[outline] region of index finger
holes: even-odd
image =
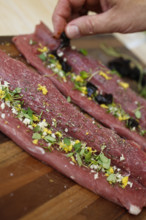
[[[64,30],[67,23],[71,17],[72,15],[72,13],[76,13],[77,12],[82,8],[86,1],[87,0],[59,0],[57,5],[54,11],[52,18],[54,29],[54,35],[55,37],[59,37],[60,35]]]

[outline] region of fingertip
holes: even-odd
[[[53,17],[55,18],[52,17],[53,26],[54,30],[54,34],[53,32],[54,37],[59,38],[62,32],[65,30],[66,22],[64,19],[58,16]]]
[[[80,35],[80,31],[77,25],[73,24],[68,24],[65,29],[66,34],[70,39],[74,38],[78,38],[82,35]]]

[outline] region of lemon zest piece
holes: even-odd
[[[78,140],[75,141],[76,144],[81,142]]]
[[[34,123],[33,122],[32,126],[35,127],[38,125]]]
[[[125,188],[127,186],[128,182],[128,176],[126,176],[122,178],[122,188]]]
[[[74,157],[75,156],[71,156],[71,160],[75,163],[76,163],[76,161]]]
[[[83,78],[81,76],[77,75],[75,80],[78,82],[83,82]]]
[[[61,64],[57,63],[56,68],[60,70],[62,69],[62,68]]]
[[[128,115],[124,115],[124,116],[121,115],[117,118],[121,121],[122,121],[126,120],[130,118]]]
[[[48,52],[48,48],[45,46],[42,48],[38,48],[38,51],[42,53],[44,52]]]
[[[119,81],[118,80],[118,84],[125,89],[129,88],[129,84],[125,82]]]
[[[81,92],[86,95],[87,93],[87,89],[84,85],[82,88],[81,86]]]
[[[100,75],[106,79],[107,80],[109,80],[113,78],[107,75],[107,74],[102,71],[100,71],[99,74]]]
[[[108,109],[108,108],[109,107],[104,104],[99,105],[103,108]]]
[[[61,133],[57,131],[55,134],[56,135],[58,135],[58,137],[62,137],[62,134]]]
[[[39,83],[38,85],[38,89],[36,90],[41,91],[42,91],[43,95],[46,95],[48,92],[47,88],[45,87],[47,86],[41,86]]]
[[[35,139],[31,142],[36,145],[37,143],[38,145],[38,140],[36,139]]]
[[[33,115],[33,121],[39,121],[39,118],[35,115]]]
[[[0,89],[0,98],[3,99],[5,95],[5,91],[4,91]]]
[[[48,54],[48,58],[49,57],[53,59],[56,57],[52,54]]]
[[[114,173],[114,170],[111,166],[109,170],[110,173]]]

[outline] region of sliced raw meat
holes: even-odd
[[[39,26],[37,26],[35,35],[31,35],[21,36],[15,37],[13,40],[16,45],[21,52],[26,58],[28,62],[32,64],[41,74],[47,76],[49,73],[49,77],[55,85],[66,97],[70,95],[72,102],[76,104],[81,108],[100,122],[106,126],[114,130],[121,136],[127,138],[125,139],[133,140],[143,147],[143,150],[146,151],[146,142],[145,138],[140,135],[135,131],[132,131],[124,126],[126,125],[120,121],[116,118],[110,114],[106,112],[106,110],[101,107],[97,104],[91,100],[89,100],[86,96],[82,96],[82,95],[79,91],[74,89],[74,84],[70,81],[65,82],[54,75],[53,74],[52,70],[49,69],[45,67],[42,61],[38,56],[38,44],[33,45],[33,46],[29,44],[30,40],[38,41],[40,43],[46,45],[46,42],[50,49],[52,49],[52,39],[54,44],[54,38],[53,40],[52,35],[46,27],[42,24]],[[69,50],[72,54],[77,53],[70,50]],[[46,39],[48,34],[48,42]],[[39,38],[41,38],[42,35],[43,40]],[[58,46],[58,40],[56,45]],[[68,53],[66,52],[66,54],[70,54]],[[45,43],[43,42],[46,41]]]
[[[17,144],[23,149],[36,158],[42,161],[51,166],[63,174],[72,179],[79,184],[101,196],[115,203],[128,209],[129,213],[136,215],[140,213],[142,208],[146,205],[146,189],[134,180],[135,179],[129,178],[133,185],[131,189],[129,186],[123,189],[116,184],[114,187],[107,182],[106,178],[102,172],[99,172],[98,178],[95,178],[95,174],[91,172],[91,170],[87,168],[83,167],[79,167],[78,165],[71,163],[70,159],[66,157],[64,153],[54,149],[50,152],[46,151],[41,145],[34,145],[32,142],[32,132],[30,129],[28,133],[28,128],[17,118],[15,116],[10,108],[6,106],[4,109],[0,108],[0,131],[1,131],[8,136]],[[1,106],[2,102],[0,100],[0,106]]]
[[[93,58],[82,56],[84,55],[75,50],[71,50],[70,48],[66,48],[68,49],[64,50],[64,54],[67,59],[68,63],[73,67],[73,71],[75,71],[78,75],[82,70],[89,72],[93,74],[97,72],[93,77],[91,81],[96,85],[102,90],[107,93],[112,93],[116,102],[117,103],[121,104],[122,108],[132,116],[135,117],[134,111],[138,108],[137,103],[142,107],[141,110],[142,116],[141,114],[140,122],[143,127],[146,128],[146,100],[137,95],[136,93],[129,88],[125,90],[120,85],[119,87],[118,81],[122,79],[116,75],[113,75],[109,74],[107,75],[113,78],[110,81],[110,82],[97,73],[100,71],[104,71],[102,72],[108,73],[109,71],[110,70],[98,61],[93,59]],[[52,42],[55,43],[54,40],[53,36],[50,30],[42,23],[41,24],[36,26],[35,34],[39,39],[44,41],[44,43],[48,45],[51,50],[54,50],[58,48],[58,41],[54,44],[54,48],[50,46],[52,46]],[[48,39],[47,37],[48,34]]]
[[[17,60],[11,58],[4,53],[5,52],[0,51],[0,75],[1,79],[6,81],[10,83],[10,89],[12,90],[19,86],[22,89],[21,92],[23,96],[22,99],[24,102],[26,107],[30,107],[33,111],[40,115],[47,120],[50,125],[55,121],[54,127],[59,130],[76,139],[78,139],[88,144],[88,146],[92,146],[99,154],[101,151],[101,147],[104,143],[107,147],[104,149],[104,153],[107,157],[112,159],[112,164],[116,165],[124,170],[140,182],[145,186],[146,184],[146,175],[145,177],[146,165],[145,167],[146,156],[144,152],[133,142],[124,140],[121,138],[113,131],[103,127],[98,124],[93,124],[92,120],[86,117],[74,107],[66,101],[65,97],[58,91],[50,80],[37,74],[35,71],[33,71],[21,62]],[[40,91],[38,89],[40,84],[47,89],[47,93],[45,95]],[[123,156],[125,160],[121,160],[121,156]]]

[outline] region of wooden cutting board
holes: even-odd
[[[37,160],[29,155],[2,133],[0,133],[0,220],[13,220],[17,219],[36,220],[44,219],[55,220],[75,220],[102,220],[106,219],[111,220],[128,220],[132,219],[137,220],[142,220],[146,219],[146,209],[143,210],[139,216],[133,216],[128,214],[126,210],[113,203],[106,200],[78,185],[76,183],[62,175],[50,167]],[[100,48],[101,43],[105,43],[110,46],[114,47],[122,52],[127,53],[133,56],[120,42],[110,35],[100,36],[88,37],[71,42],[79,48],[83,48],[88,49],[90,55],[99,59],[106,64],[109,60],[114,58],[106,56],[104,52]],[[17,59],[19,59],[25,62],[23,58],[16,49],[14,45],[11,44],[11,37],[0,37],[0,49],[4,50],[11,56]],[[135,88],[135,83],[132,82],[132,86]]]

